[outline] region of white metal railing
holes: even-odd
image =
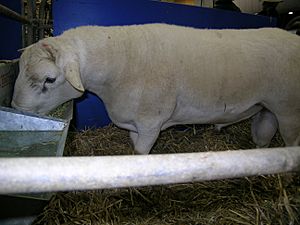
[[[81,190],[139,186],[189,182],[230,178],[286,172],[299,171],[300,167],[300,147],[288,147],[282,148],[228,151],[191,153],[155,155],[109,156],[95,157],[60,157],[46,158],[42,157],[38,158],[0,158],[0,194],[17,193],[50,192],[54,191]]]

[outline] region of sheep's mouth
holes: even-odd
[[[19,111],[34,113],[43,115],[47,113],[48,112],[43,112],[38,110],[34,108],[25,106],[17,102],[14,101],[14,99],[11,103],[11,107]]]
[[[13,100],[11,103],[11,107],[18,110],[22,111],[26,111],[33,112],[32,108],[27,107],[23,106],[19,103],[17,103]]]

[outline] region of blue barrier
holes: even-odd
[[[18,58],[20,54],[17,50],[21,48],[22,48],[22,28],[21,23],[12,20],[8,18],[3,16],[0,13],[0,25],[1,33],[0,38],[1,42],[0,49],[0,60],[2,59],[9,60]],[[21,1],[1,0],[0,0],[0,4],[1,4],[7,7],[16,12],[21,13]]]
[[[148,0],[66,0],[55,0],[53,9],[54,25],[54,31],[55,35],[59,35],[65,30],[75,27],[85,25],[101,25],[103,26],[118,25],[143,24],[148,23],[163,23],[187,26],[198,28],[235,28],[239,29],[246,28],[254,28],[275,26],[277,22],[266,17],[258,16],[236,12],[226,11],[222,10],[175,4],[161,2]],[[93,94],[88,92],[81,98],[75,101],[75,126],[80,130],[92,127],[99,127],[107,125],[110,121],[103,103],[98,97]]]

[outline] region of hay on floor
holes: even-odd
[[[164,224],[176,224],[180,225],[197,224],[211,224],[215,225],[222,224],[243,224],[247,225],[274,224],[300,224],[300,174],[277,174],[268,176],[258,176],[246,178],[204,182],[136,188],[130,188],[77,192],[65,192],[56,194],[38,217],[34,224],[133,224],[137,225]],[[157,142],[153,148],[151,154],[161,154],[185,152],[214,151],[256,148],[251,139],[249,120],[238,124],[226,128],[219,133],[214,130],[213,126],[207,125],[195,125],[174,127],[162,132]],[[70,132],[67,141],[65,155],[80,156],[133,154],[132,145],[127,131],[123,130],[112,125],[104,128],[79,132]],[[272,142],[271,147],[283,146],[282,140],[277,133]]]

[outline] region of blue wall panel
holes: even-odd
[[[111,25],[124,25],[150,23],[165,23],[189,26],[200,28],[254,28],[270,26],[275,26],[275,21],[265,17],[222,10],[175,4],[146,0],[103,0],[99,1],[95,0],[55,0],[54,11],[55,26],[54,29],[56,35],[67,29],[82,25],[102,25],[106,26]]]
[[[0,38],[0,59],[13,59],[18,58],[20,54],[16,51],[22,47],[22,31],[21,24],[8,18],[1,15],[0,16],[0,31],[1,29]],[[4,0],[0,0],[0,4],[1,4],[19,13],[21,13],[21,1]]]
[[[265,17],[215,9],[204,8],[184,5],[180,5],[147,0],[54,0],[54,5],[53,9],[54,17],[54,31],[55,35],[61,34],[64,30],[83,25],[101,25],[105,26],[116,25],[144,24],[145,23],[164,23],[188,26],[199,28],[254,28],[275,26],[275,21]],[[75,119],[76,127],[81,130],[90,127],[96,127],[103,126],[109,123],[109,119],[106,112],[103,102],[96,96],[88,92],[81,98],[75,101]]]

